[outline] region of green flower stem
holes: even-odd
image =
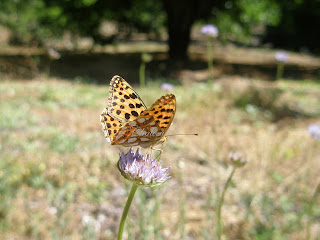
[[[223,190],[220,200],[218,204],[217,213],[217,230],[218,240],[221,240],[222,230],[221,212],[222,207],[224,200],[225,194],[227,189],[230,184],[232,178],[236,169],[236,167],[232,167],[232,172],[230,174],[224,187]]]
[[[313,195],[309,204],[309,206],[307,214],[308,218],[307,220],[307,224],[306,229],[307,227],[307,233],[306,240],[310,240],[311,235],[310,230],[311,230],[311,226],[313,211],[313,207],[317,199],[317,197],[320,191],[320,182],[318,182],[313,194]]]
[[[145,73],[146,63],[144,62],[143,61],[140,65],[139,75],[140,87],[145,87]]]
[[[119,227],[117,240],[121,240],[122,239],[123,231],[127,215],[131,205],[133,198],[138,187],[138,186],[139,185],[133,184],[130,191],[125,207],[123,211],[123,212],[120,223]]]
[[[207,42],[207,52],[208,64],[209,80],[213,80],[213,53],[212,38],[210,37],[208,37]]]
[[[280,62],[277,64],[277,67],[276,80],[278,80],[282,78],[283,76],[284,67],[284,63]]]

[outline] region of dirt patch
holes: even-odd
[[[153,61],[147,65],[147,76],[152,78],[161,77],[174,77],[180,80],[185,80],[184,72],[187,71],[191,79],[195,76],[198,81],[206,81],[208,78],[207,74],[201,74],[207,70],[206,53],[206,48],[204,42],[195,42],[190,46],[189,53],[189,60],[174,63],[169,60],[167,52],[167,47],[164,42],[159,43],[153,42],[130,42],[116,45],[111,45],[84,50],[70,51],[60,50],[61,58],[57,60],[50,60],[45,50],[28,48],[10,49],[3,50],[0,55],[1,76],[9,76],[15,78],[21,78],[30,79],[42,73],[64,78],[72,78],[80,77],[90,81],[103,82],[118,73],[127,79],[138,80],[142,52],[148,52],[153,55]],[[214,50],[214,74],[216,78],[221,76],[239,74],[248,77],[252,77],[267,80],[274,80],[276,72],[277,63],[274,59],[274,52],[268,49],[235,47],[230,45],[226,46],[217,45]],[[294,53],[290,53],[289,61],[286,64],[283,77],[293,79],[319,79],[320,71],[320,58],[314,57],[310,55]]]

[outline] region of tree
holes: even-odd
[[[133,29],[143,32],[152,32],[157,33],[166,26],[168,33],[169,54],[171,59],[187,59],[187,51],[190,41],[190,33],[192,25],[199,20],[205,20],[218,26],[220,39],[250,44],[253,29],[263,29],[268,26],[266,40],[284,48],[288,46],[296,49],[301,46],[313,46],[319,49],[318,41],[320,32],[314,23],[320,20],[320,0],[301,0],[297,1],[289,0],[282,1],[278,0],[239,0],[235,1],[229,0],[126,0],[119,1],[85,0],[16,0],[14,1],[0,1],[0,24],[7,26],[14,32],[15,42],[25,44],[29,42],[44,42],[52,37],[56,38],[62,35],[64,31],[70,31],[75,35],[90,36],[98,43],[104,43],[99,32],[99,27],[102,21],[113,21],[118,22],[120,27],[128,32]],[[280,22],[281,12],[283,17]],[[264,34],[260,32],[260,36]]]
[[[290,0],[282,1],[278,0],[278,4],[280,5],[281,13],[281,19],[276,26],[268,26],[265,38],[264,39],[265,42],[273,43],[274,46],[280,48],[284,48],[296,50],[301,50],[302,48],[306,48],[315,52],[320,53],[320,47],[319,43],[320,35],[319,27],[320,19],[320,0],[304,0],[294,1]]]
[[[163,0],[164,8],[167,14],[167,28],[169,36],[168,45],[169,43],[169,55],[171,59],[185,59],[187,56],[187,49],[189,45],[190,41],[190,30],[192,25],[197,19],[204,18],[209,16],[214,5],[216,1],[212,0],[204,0],[200,1],[196,0]]]

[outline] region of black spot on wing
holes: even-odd
[[[136,99],[137,97],[135,93],[133,93],[129,95],[132,99]]]
[[[131,114],[136,117],[140,116],[139,115],[136,111],[131,111]]]

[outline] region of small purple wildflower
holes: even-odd
[[[308,130],[309,134],[317,140],[320,140],[320,125],[318,124],[311,124],[308,126]]]
[[[135,154],[131,147],[127,154],[124,154],[121,150],[120,154],[120,158],[118,162],[118,167],[123,177],[132,182],[138,185],[143,186],[152,187],[160,185],[166,181],[170,178],[169,172],[172,167],[164,168],[161,167],[161,162],[156,159],[152,160],[149,153],[145,156],[140,153],[141,148],[138,148]]]
[[[228,157],[227,159],[227,163],[228,163],[232,165],[237,168],[245,166],[247,163],[247,159],[243,157],[239,154],[235,152],[231,152]]]
[[[200,33],[201,31],[201,35],[202,34],[212,37],[217,37],[219,32],[217,27],[211,24],[207,24],[209,25],[204,25],[201,29]]]
[[[163,83],[162,85],[161,83],[161,89],[165,91],[172,91],[174,88],[175,87],[171,84],[167,83]]]
[[[53,48],[52,49],[51,47],[47,49],[47,53],[50,59],[55,60],[60,59],[61,57],[60,53]]]
[[[283,63],[288,61],[289,57],[289,54],[287,52],[283,51],[279,51],[275,53],[275,60],[278,62],[283,62]]]

